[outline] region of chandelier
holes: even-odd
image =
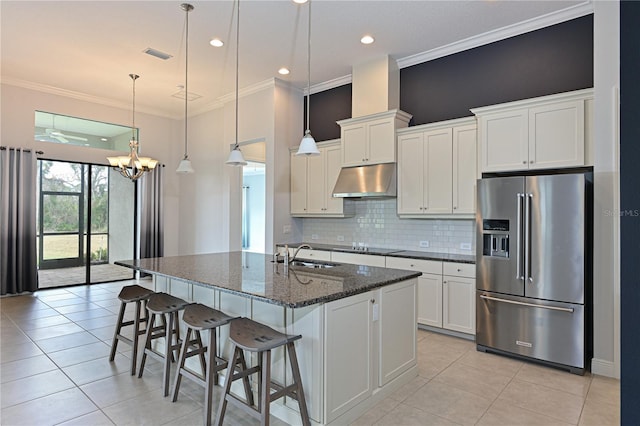
[[[146,172],[153,170],[157,166],[158,161],[149,157],[138,157],[138,148],[139,144],[136,138],[135,115],[135,81],[140,77],[135,74],[128,74],[133,82],[133,97],[132,120],[132,136],[129,145],[130,151],[128,156],[107,157],[111,167],[115,170],[119,171],[121,175],[133,181],[137,180],[140,177]]]

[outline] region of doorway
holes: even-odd
[[[254,141],[254,142],[242,144],[242,148],[243,154],[248,164],[243,167],[242,200],[242,251],[258,253],[265,253],[266,199],[266,143],[263,141]]]
[[[110,170],[107,166],[49,160],[38,160],[37,246],[39,287],[45,288],[129,279],[134,277],[133,271],[113,264],[114,260],[132,259],[134,252],[135,185]]]

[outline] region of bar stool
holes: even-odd
[[[298,401],[302,423],[306,426],[310,425],[295,349],[294,342],[302,337],[301,335],[286,335],[247,318],[239,318],[231,322],[229,339],[232,343],[233,354],[229,364],[234,366],[244,350],[258,353],[258,365],[227,376],[224,393],[220,401],[220,405],[216,418],[216,424],[221,426],[223,422],[226,408],[228,402],[261,421],[261,425],[269,425],[269,419],[270,403],[284,396],[292,397]],[[271,381],[271,349],[286,345],[290,360],[294,383],[286,387]],[[258,404],[256,409],[251,400],[244,401],[230,392],[232,382],[239,379],[258,373]],[[277,390],[271,393],[272,388]]]
[[[213,386],[218,384],[218,372],[228,367],[228,361],[217,355],[217,328],[227,324],[234,319],[222,312],[201,304],[192,304],[185,307],[182,319],[187,326],[186,333],[181,349],[173,388],[172,401],[177,401],[182,376],[192,380],[205,388],[204,424],[208,426],[211,422]],[[202,376],[184,367],[186,358],[200,355],[202,370]],[[200,331],[209,330],[210,338],[208,347],[202,345]],[[251,401],[254,400],[248,378],[244,377],[244,383],[245,393]],[[242,353],[238,363],[241,370],[246,370],[247,366]],[[204,352],[208,354],[205,369],[204,362]],[[191,334],[195,334],[196,338],[191,340]],[[230,369],[228,374],[232,374],[234,369]],[[195,349],[190,350],[191,346]]]
[[[138,378],[142,377],[144,370],[147,355],[164,363],[163,380],[163,396],[168,396],[169,392],[169,385],[170,363],[174,361],[173,351],[177,351],[180,347],[179,318],[177,313],[190,303],[166,293],[155,293],[150,296],[147,305],[147,310],[150,315],[145,336],[145,345],[140,364]],[[165,352],[161,353],[152,349],[152,340],[165,337]],[[163,325],[155,326],[156,315],[160,315]],[[175,343],[173,343],[173,337],[175,334]]]
[[[115,358],[118,341],[122,341],[127,344],[132,346],[131,369],[131,375],[135,375],[136,370],[138,346],[139,336],[145,333],[146,329],[141,329],[141,323],[147,323],[148,319],[146,308],[147,299],[155,292],[138,285],[130,285],[122,288],[118,296],[121,304],[112,343],[109,361],[112,362]],[[124,317],[127,304],[136,302],[134,320],[124,321]],[[131,339],[121,334],[122,328],[133,325],[133,338]],[[144,313],[144,318],[141,317],[141,306],[143,302],[145,305]]]

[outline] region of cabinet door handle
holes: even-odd
[[[375,303],[375,299],[371,299],[370,301],[373,305]]]
[[[525,164],[528,162],[525,160],[521,162],[523,163],[521,164]]]

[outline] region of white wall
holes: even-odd
[[[619,349],[619,249],[619,175],[617,99],[617,90],[619,86],[619,2],[595,1],[594,6],[594,133],[594,223],[594,356],[592,371],[597,374],[619,377],[620,372]]]
[[[131,110],[112,107],[15,86],[3,84],[0,87],[0,120],[2,124],[0,131],[0,144],[4,146],[22,147],[45,151],[41,158],[108,165],[106,158],[112,151],[79,146],[34,141],[34,111],[38,110],[130,126],[131,122]],[[136,111],[136,126],[140,128],[140,153],[156,158],[161,162],[171,164],[174,157],[171,151],[171,144],[175,140],[176,120],[147,114]],[[178,189],[175,178],[167,172],[165,182],[165,252],[168,256],[178,251],[178,235],[176,226]]]
[[[189,119],[189,153],[196,174],[180,176],[179,194],[179,253],[184,254],[241,250],[242,168],[231,167],[224,164],[235,138],[235,96],[225,97],[223,107]],[[239,107],[239,142],[259,139],[264,141],[266,149],[265,251],[270,254],[281,233],[274,236],[274,229],[282,230],[283,224],[290,222],[289,211],[289,146],[296,145],[302,116],[302,94],[277,80],[273,80],[240,91]]]

